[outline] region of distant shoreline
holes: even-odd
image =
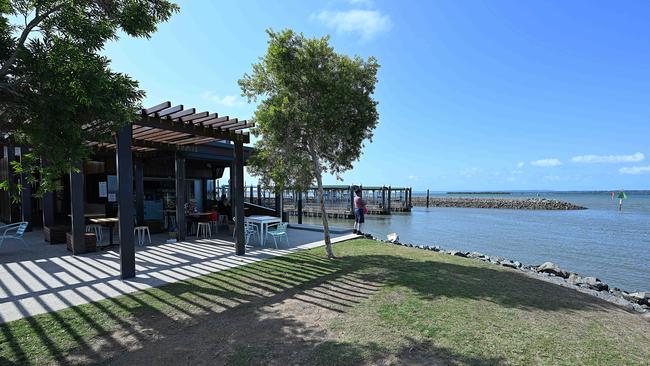
[[[485,198],[429,197],[429,207],[445,207],[468,208],[510,209],[521,210],[583,210],[588,208],[563,201],[552,199],[539,198],[517,199],[493,198]],[[421,197],[412,197],[412,206],[426,207],[427,203],[427,198]]]
[[[447,192],[448,195],[457,194],[480,195],[510,195],[511,193],[512,192],[496,191],[477,191],[475,192]]]

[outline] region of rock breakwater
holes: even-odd
[[[510,209],[525,210],[580,210],[587,208],[567,202],[558,200],[541,198],[516,199],[498,198],[471,198],[449,197],[430,197],[429,202],[429,207],[447,207],[470,208]],[[413,197],[412,202],[413,206],[426,206],[426,197]]]

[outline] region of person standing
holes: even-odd
[[[363,235],[361,229],[362,225],[365,221],[365,215],[367,212],[366,204],[363,200],[361,196],[362,196],[362,190],[358,188],[355,191],[354,204],[355,210],[354,208],[355,222],[353,232],[354,234],[358,234]]]

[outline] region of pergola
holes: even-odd
[[[144,194],[142,160],[135,160],[135,208],[133,199],[134,165],[133,155],[144,156],[162,151],[174,152],[175,168],[176,208],[177,233],[179,241],[185,239],[186,233],[184,205],[185,179],[185,158],[182,152],[198,152],[211,153],[206,144],[217,141],[222,142],[232,142],[234,146],[231,170],[232,204],[234,209],[235,231],[235,251],[237,255],[245,255],[244,234],[244,189],[243,172],[244,162],[243,145],[250,142],[250,136],[246,129],[253,127],[253,123],[208,112],[196,112],[195,108],[184,109],[183,105],[172,106],[170,102],[165,102],[149,108],[142,109],[136,121],[121,128],[115,135],[113,143],[89,142],[90,146],[100,149],[114,149],[116,158],[118,189],[118,217],[119,223],[121,274],[122,279],[135,277],[134,211],[137,217],[142,217],[144,210],[142,205]],[[83,171],[70,172],[71,209],[73,245],[73,254],[84,253],[84,239],[85,225],[83,187]],[[44,198],[43,203],[43,212],[53,212],[53,200]],[[49,221],[46,213],[43,221]]]

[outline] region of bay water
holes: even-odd
[[[612,199],[610,192],[517,192],[506,195],[493,195],[433,194],[432,197],[492,197],[508,199],[538,197],[566,201],[589,208],[587,210],[557,211],[456,208],[433,208],[414,207],[410,213],[394,213],[388,216],[367,216],[363,231],[384,239],[388,233],[397,232],[401,242],[429,245],[438,245],[446,249],[475,251],[494,256],[501,256],[527,264],[540,264],[547,261],[554,262],[564,269],[586,276],[595,276],[614,287],[630,291],[650,291],[650,191],[627,192],[627,198],[623,202],[623,209],[618,211],[618,198]],[[330,226],[353,227],[353,220],[330,219]],[[321,218],[305,217],[303,223],[321,224]]]

